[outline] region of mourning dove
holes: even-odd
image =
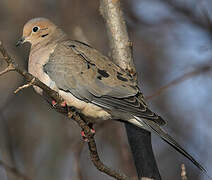
[[[59,93],[65,101],[68,107],[69,106],[75,107],[81,115],[93,122],[110,119],[126,121],[139,127],[155,133],[194,163],[197,167],[203,171],[206,171],[199,163],[176,142],[173,138],[159,127],[165,124],[165,122],[161,117],[149,110],[144,100],[143,96],[136,83],[130,75],[114,63],[107,57],[103,55],[98,51],[89,45],[75,40],[70,40],[63,31],[49,20],[45,18],[36,18],[27,22],[24,26],[22,38],[18,41],[17,45],[27,42],[31,43],[31,48],[29,58],[28,69],[30,73],[51,88]],[[37,93],[42,94],[42,90],[38,87],[33,87]]]

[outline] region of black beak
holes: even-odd
[[[17,47],[22,44],[24,43],[25,38],[23,37],[21,38],[17,41],[16,46]]]

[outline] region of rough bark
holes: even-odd
[[[100,0],[100,12],[105,20],[110,44],[112,58],[114,62],[127,71],[137,80],[135,67],[134,67],[132,51],[132,43],[129,38],[127,30],[126,25],[120,3],[120,0]],[[149,178],[153,178],[158,180],[161,179],[157,165],[154,156],[152,149],[151,138],[151,134],[145,130],[136,127],[130,124],[126,123],[125,125],[129,142],[132,152],[139,179],[141,179],[145,177]]]

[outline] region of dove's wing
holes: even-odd
[[[72,93],[76,97],[82,100],[96,104],[102,107],[131,113],[131,114],[139,117],[148,119],[153,121],[160,125],[165,124],[164,120],[148,109],[139,90],[136,83],[133,78],[118,66],[111,61],[96,50],[88,45],[78,41],[70,41],[72,40],[59,43],[56,47],[54,51],[50,56],[49,61],[43,66],[44,70],[56,84],[59,89]]]

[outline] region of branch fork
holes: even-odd
[[[15,94],[19,92],[20,90],[33,86],[34,81],[35,83],[35,78],[33,78],[30,82],[24,85],[17,88],[14,92]]]

